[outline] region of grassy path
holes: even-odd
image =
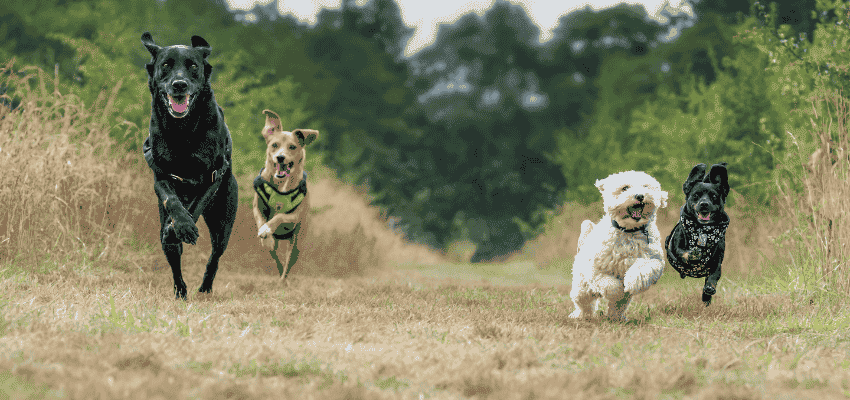
[[[0,334],[0,389],[14,398],[279,398],[285,394],[308,398],[692,398],[839,398],[848,396],[850,353],[848,342],[848,313],[836,306],[796,299],[794,294],[754,294],[732,280],[724,280],[715,304],[706,309],[699,302],[697,281],[680,281],[668,273],[657,287],[634,301],[627,323],[570,321],[567,277],[516,263],[509,265],[406,267],[379,275],[341,279],[295,276],[288,287],[281,287],[273,274],[223,267],[212,296],[195,296],[184,302],[171,300],[170,274],[164,272],[74,271],[63,268],[49,274],[3,273],[0,283],[0,308],[4,316]],[[185,274],[191,280],[200,280],[202,259]]]

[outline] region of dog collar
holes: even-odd
[[[223,157],[222,167],[218,169],[215,169],[210,172],[206,173],[195,179],[182,177],[172,173],[167,173],[156,165],[154,158],[151,136],[148,136],[143,143],[143,154],[147,163],[154,173],[156,175],[164,175],[176,181],[193,185],[200,185],[205,184],[212,185],[218,180],[222,178],[224,174],[230,166],[230,162],[227,159],[227,157]],[[209,176],[209,180],[205,179]]]
[[[645,224],[639,227],[628,229],[624,228],[617,223],[613,218],[611,221],[612,222],[612,226],[624,232],[629,233],[640,231],[648,235],[646,230],[647,225]]]

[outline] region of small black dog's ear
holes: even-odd
[[[210,55],[211,51],[211,47],[206,40],[199,36],[192,36],[191,41],[192,47],[200,49],[205,59]]]
[[[706,168],[706,164],[700,163],[693,167],[687,179],[683,185],[683,190],[686,195],[689,193],[694,184],[703,180],[705,173]]]
[[[161,47],[155,44],[150,33],[148,32],[144,32],[141,38],[143,44],[151,54],[153,58],[156,58],[157,54],[161,49]]]
[[[723,162],[722,163],[714,164],[709,171],[709,172],[705,179],[705,182],[720,185],[720,189],[724,197],[728,195],[730,188],[728,182],[728,176],[727,163]]]

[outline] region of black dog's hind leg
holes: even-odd
[[[212,250],[207,263],[203,279],[199,292],[208,293],[212,291],[213,282],[219,266],[219,261],[227,247],[235,219],[238,204],[237,183],[232,174],[228,173],[221,185],[218,192],[204,212],[203,215],[210,232]]]

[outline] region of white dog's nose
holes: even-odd
[[[637,194],[633,197],[638,201],[641,202],[643,201],[645,197],[644,194]]]

